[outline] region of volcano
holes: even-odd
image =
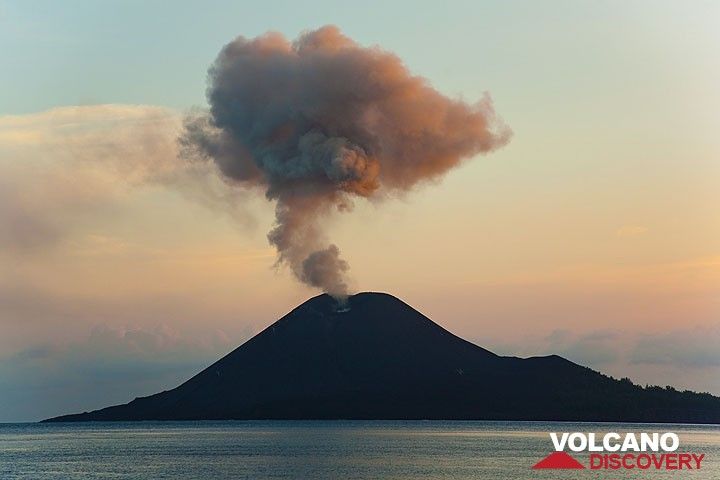
[[[642,388],[626,380],[617,380],[555,355],[522,359],[497,355],[452,334],[400,300],[385,293],[359,293],[342,304],[324,294],[308,300],[238,348],[176,388],[116,406],[44,420],[54,422],[101,421],[235,419],[468,419],[720,423],[720,397],[659,387]]]

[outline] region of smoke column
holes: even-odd
[[[377,47],[362,47],[341,33],[337,27],[327,26],[303,34],[292,43],[278,33],[271,32],[252,39],[239,37],[224,47],[210,69],[208,90],[209,112],[187,118],[181,142],[191,157],[214,161],[225,179],[241,188],[261,189],[269,200],[276,201],[276,222],[267,239],[278,251],[278,264],[287,264],[300,281],[339,297],[347,295],[346,274],[349,268],[336,246],[328,241],[321,227],[322,219],[335,210],[350,211],[355,197],[380,197],[383,193],[402,192],[425,180],[435,179],[475,154],[489,152],[507,143],[512,133],[495,114],[488,96],[475,104],[444,97],[423,78],[411,74],[398,57]]]

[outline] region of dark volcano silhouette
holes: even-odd
[[[645,388],[611,378],[557,356],[527,358],[502,357],[455,336],[397,298],[381,293],[362,293],[349,297],[345,306],[326,294],[310,299],[218,361],[175,389],[96,411],[57,417],[45,421],[195,420],[200,419],[468,419],[616,421],[720,423],[720,397],[655,387]]]

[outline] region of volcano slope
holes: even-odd
[[[56,422],[89,421],[236,419],[449,419],[720,423],[720,397],[657,387],[644,388],[612,378],[555,355],[522,359],[497,355],[454,335],[395,297],[380,293],[361,293],[349,297],[343,306],[326,294],[308,300],[238,348],[176,388],[119,405],[88,412],[61,416],[46,420]]]

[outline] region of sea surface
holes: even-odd
[[[149,479],[414,479],[486,479],[490,480],[541,479],[720,479],[720,426],[513,422],[384,421],[204,421],[200,422],[151,422],[52,424],[0,424],[0,479]],[[675,432],[681,437],[680,451],[706,454],[701,469],[692,471],[622,470],[532,470],[531,466],[554,450],[548,432]],[[576,458],[587,465],[588,454],[578,454]]]

